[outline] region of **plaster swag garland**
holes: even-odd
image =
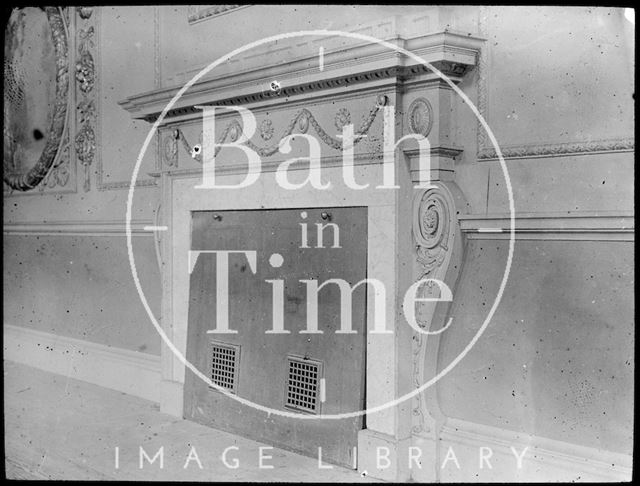
[[[259,147],[249,139],[245,144],[262,157],[271,156],[278,152],[282,140],[291,135],[297,126],[300,134],[306,134],[310,125],[327,145],[337,150],[343,150],[343,141],[333,137],[324,130],[313,115],[308,109],[304,108],[293,117],[276,143],[269,146]],[[387,104],[388,98],[384,95],[379,95],[374,106],[363,120],[354,136],[354,146],[364,139],[366,134],[373,123],[382,107]],[[232,143],[236,141],[242,132],[242,126],[238,120],[232,120],[227,126],[217,141],[214,156],[217,156],[228,136]],[[174,139],[179,140],[184,148],[197,162],[202,163],[202,150],[194,152],[194,147],[191,146],[180,128],[175,128],[173,132]]]

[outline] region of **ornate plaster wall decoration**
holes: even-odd
[[[79,83],[79,87],[83,92],[88,93],[93,89],[95,81],[95,66],[93,56],[92,56],[88,46],[93,47],[93,39],[94,31],[93,26],[86,30],[82,29],[79,32],[80,41],[79,48],[80,57],[76,64],[76,79]]]
[[[89,19],[91,16],[93,12],[93,8],[89,7],[76,7],[79,16],[83,19]]]
[[[60,150],[60,155],[42,182],[38,186],[39,193],[44,193],[46,189],[53,189],[57,187],[65,187],[69,181],[71,176],[69,167],[70,153],[69,139],[67,135]]]
[[[508,159],[548,157],[566,155],[585,153],[630,152],[634,151],[635,143],[634,139],[611,139],[583,142],[577,142],[550,144],[528,145],[511,146],[501,147],[502,156]],[[478,158],[482,160],[494,160],[498,158],[497,153],[493,148],[483,147],[479,153]]]
[[[430,133],[433,123],[433,110],[431,105],[427,99],[423,98],[418,98],[411,103],[407,111],[407,125],[412,133],[420,134],[426,137]]]
[[[94,59],[96,27],[92,24],[93,11],[91,7],[75,8],[78,15],[77,24],[77,60],[75,66],[75,76],[78,93],[76,116],[76,122],[77,132],[75,136],[75,146],[76,156],[84,168],[84,176],[83,190],[87,193],[90,189],[90,168],[96,155],[96,127],[97,117],[95,100],[96,69]]]
[[[163,140],[161,147],[161,156],[163,163],[170,167],[177,166],[178,162],[178,133],[177,129],[175,130],[171,130],[170,133],[164,135]]]
[[[306,134],[308,130],[309,124],[309,120],[305,113],[304,113],[299,117],[298,122],[298,127],[299,131],[303,134]]]
[[[4,135],[4,181],[12,190],[29,191],[42,182],[54,165],[62,163],[62,146],[64,142],[69,98],[69,67],[68,36],[63,13],[58,7],[46,7],[41,10],[34,8],[15,10],[10,19],[5,36],[12,44],[4,48],[10,53],[5,59]],[[47,26],[51,34],[53,54],[43,45],[44,39],[32,39],[28,32],[33,31],[33,22]],[[53,79],[54,90],[46,92],[49,83],[39,87],[32,82],[31,76],[48,76]],[[42,113],[41,106],[51,106],[49,113]],[[37,96],[45,97],[45,105],[37,101]],[[50,119],[48,126],[39,126],[45,122]],[[35,110],[30,105],[41,107]],[[18,29],[23,35],[17,35]]]
[[[227,5],[219,5],[209,6],[195,5],[189,6],[188,13],[188,21],[190,24],[198,22],[240,8],[248,6],[249,5],[232,4]]]
[[[94,130],[89,123],[85,123],[78,132],[75,139],[75,145],[76,155],[81,164],[85,167],[85,179],[84,188],[85,192],[90,190],[89,168],[95,154],[96,146],[96,138]]]
[[[272,145],[264,147],[259,147],[250,140],[245,143],[262,157],[268,157],[273,155],[278,152],[280,141],[284,138],[292,134],[297,125],[302,134],[307,131],[309,125],[313,127],[316,132],[323,142],[329,146],[337,150],[342,150],[342,140],[333,137],[326,132],[319,124],[311,112],[305,108],[301,110],[293,117],[276,143]],[[354,145],[362,141],[373,123],[379,111],[387,102],[386,96],[382,95],[377,97],[376,103],[363,120],[354,135]],[[227,125],[217,141],[217,145],[225,142],[228,136],[234,142],[242,131],[242,126],[238,120],[234,120]],[[177,127],[178,137],[187,153],[191,154],[193,148],[187,140],[181,130]],[[193,158],[202,164],[202,155],[200,153]],[[222,147],[218,146],[213,156],[217,156]],[[199,137],[202,139],[202,132]]]
[[[236,120],[234,120],[229,126],[229,130],[228,132],[230,141],[232,142],[236,142],[242,132],[242,127],[240,123]]]

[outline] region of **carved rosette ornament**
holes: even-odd
[[[174,129],[164,136],[161,151],[162,149],[162,157],[165,164],[171,167],[178,165],[178,133],[176,129]]]
[[[273,136],[274,132],[273,124],[271,120],[269,119],[264,119],[260,125],[260,135],[262,139],[266,141],[270,140]]]
[[[407,116],[407,124],[411,131],[413,133],[422,135],[426,137],[430,133],[433,123],[433,110],[428,100],[424,98],[418,98],[411,103],[408,109]]]
[[[416,262],[415,281],[426,279],[434,279],[446,284],[445,279],[453,251],[455,231],[455,206],[453,197],[447,186],[441,183],[436,183],[434,188],[425,189],[417,192],[413,205],[412,231],[415,244],[415,252]],[[425,380],[425,370],[427,355],[427,343],[440,338],[438,332],[433,330],[434,324],[436,302],[421,302],[416,302],[415,317],[417,323],[426,333],[415,332],[412,345],[413,365],[413,381],[416,388],[421,387]],[[412,433],[417,434],[431,433],[434,420],[433,415],[427,410],[425,394],[420,392],[414,399]],[[434,282],[428,282],[421,287],[417,297],[426,298],[441,298],[441,288]]]

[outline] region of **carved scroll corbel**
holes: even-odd
[[[415,246],[415,282],[425,279],[433,279],[419,289],[417,298],[442,298],[444,291],[436,281],[444,283],[453,292],[462,260],[462,241],[457,218],[456,200],[459,208],[464,202],[459,190],[455,184],[446,182],[436,182],[433,188],[419,190],[414,199],[412,229]],[[451,325],[455,325],[452,317],[447,315],[450,302],[423,302],[417,301],[415,311],[416,322],[424,332],[414,332],[412,347],[413,359],[413,381],[416,389],[437,374],[437,350],[441,334]],[[433,435],[435,426],[441,415],[434,400],[430,398],[434,395],[432,387],[416,395],[413,406],[412,432],[417,435]]]

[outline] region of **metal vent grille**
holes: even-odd
[[[225,343],[211,342],[211,365],[210,376],[213,383],[234,393],[237,391],[237,375],[240,353],[240,347],[235,345],[223,344]]]
[[[305,412],[319,414],[319,390],[322,371],[322,363],[306,359],[288,356],[288,372],[285,407]]]

